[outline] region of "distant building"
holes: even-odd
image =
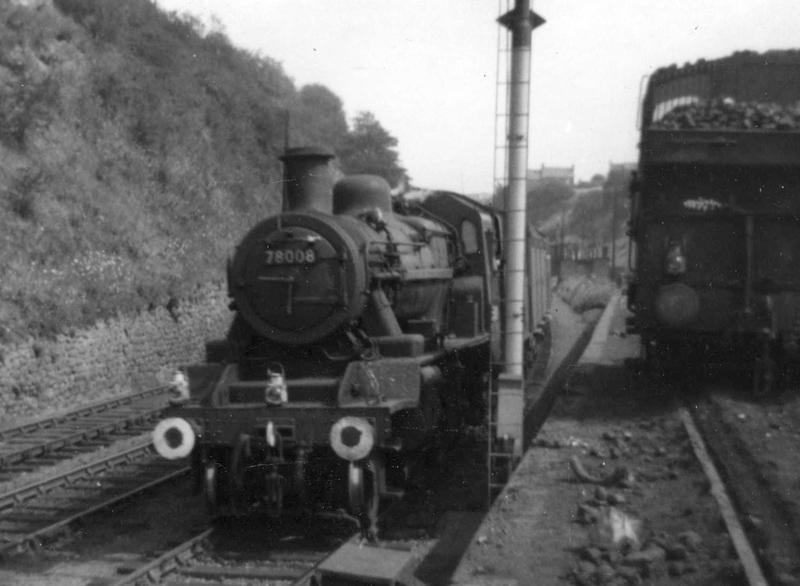
[[[568,186],[573,187],[575,182],[574,171],[574,165],[570,167],[549,167],[542,165],[540,169],[527,169],[527,181],[529,186],[545,180],[554,180],[562,182]]]

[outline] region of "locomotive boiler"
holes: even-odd
[[[154,445],[164,458],[189,457],[213,514],[240,513],[259,508],[270,513],[312,511],[331,514],[342,509],[368,532],[374,532],[380,499],[400,493],[406,480],[408,458],[429,443],[435,431],[471,420],[479,423],[489,374],[492,304],[498,297],[491,287],[501,253],[496,238],[496,220],[488,208],[454,193],[433,193],[421,203],[404,205],[393,202],[388,183],[376,176],[356,175],[333,181],[332,154],[316,147],[290,148],[283,156],[287,189],[282,212],[257,223],[241,241],[227,267],[228,292],[235,315],[226,340],[208,345],[208,363],[186,368],[190,392],[179,398],[154,433]]]

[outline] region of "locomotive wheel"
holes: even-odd
[[[209,515],[213,517],[219,515],[221,507],[219,488],[219,472],[217,463],[214,459],[210,459],[205,462],[203,469],[203,486],[207,511]]]
[[[245,472],[248,468],[249,452],[249,438],[243,434],[239,438],[230,455],[230,464],[228,468],[228,495],[232,514],[236,515],[246,510],[250,503],[249,496],[245,479]]]
[[[377,520],[380,498],[381,475],[384,473],[383,464],[375,455],[362,460],[349,463],[347,474],[348,506],[349,512],[359,520],[362,532],[368,539],[373,540],[377,538]]]

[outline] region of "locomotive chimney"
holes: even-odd
[[[330,160],[336,156],[329,151],[320,147],[309,146],[287,149],[281,159],[284,164],[284,179],[286,186],[283,204],[283,211],[315,211],[331,215],[333,208],[333,171],[330,165]]]

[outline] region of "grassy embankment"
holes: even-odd
[[[277,209],[281,185],[278,156],[283,149],[285,111],[292,111],[294,143],[324,142],[324,120],[304,105],[303,94],[275,61],[234,48],[222,33],[205,31],[197,21],[160,12],[149,0],[38,0],[30,3],[0,2],[0,310],[0,343],[68,331],[112,316],[166,304],[170,298],[190,296],[200,283],[223,280],[225,260],[233,243],[261,217]]]

